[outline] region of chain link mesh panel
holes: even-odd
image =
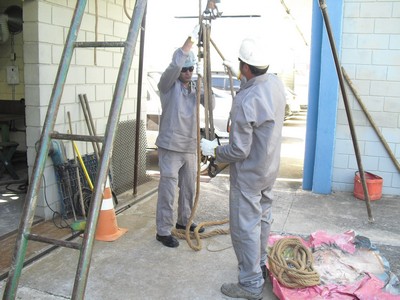
[[[118,124],[111,161],[112,187],[114,192],[118,195],[129,190],[133,190],[134,177],[135,159],[136,122],[136,120],[126,120],[128,121],[123,121]],[[138,175],[137,183],[140,185],[150,180],[146,173],[146,148],[147,146],[145,126],[143,121],[140,121],[140,135],[138,151],[139,151],[138,160]]]
[[[82,167],[77,160],[68,159],[64,164],[54,166],[60,194],[61,198],[61,210],[60,214],[65,218],[71,217],[73,206],[78,216],[83,216],[83,212],[80,206],[79,197],[79,191],[78,178],[79,178],[85,205],[86,213],[88,210],[92,193],[83,171]],[[81,156],[87,172],[93,185],[96,179],[98,162],[94,153]],[[77,175],[77,166],[79,170]]]

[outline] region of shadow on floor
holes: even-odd
[[[0,240],[16,231],[18,228],[28,184],[28,170],[26,160],[26,153],[17,153],[13,159],[13,167],[20,179],[14,179],[4,169],[0,177]]]

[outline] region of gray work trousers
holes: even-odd
[[[230,230],[233,247],[238,260],[239,272],[238,281],[243,288],[253,293],[259,293],[263,290],[264,280],[262,276],[261,265],[265,265],[267,258],[267,246],[272,220],[271,205],[272,207],[272,194],[270,189],[259,192],[244,192],[231,185],[230,190]]]
[[[171,235],[171,229],[174,225],[173,218],[173,207],[175,196],[177,184],[179,188],[177,222],[181,225],[186,226],[191,214],[194,201],[197,166],[196,154],[172,151],[161,148],[158,148],[158,153],[160,173],[160,179],[158,189],[158,195],[156,217],[157,234],[163,236]]]

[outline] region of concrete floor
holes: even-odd
[[[155,238],[155,217],[157,178],[140,187],[148,192],[149,196],[137,200],[136,204],[119,214],[117,219],[119,227],[128,229],[127,233],[114,242],[95,242],[85,299],[229,299],[220,293],[220,286],[225,282],[235,282],[237,278],[237,263],[231,244],[229,235],[219,235],[202,240],[202,248],[199,252],[192,250],[185,240],[180,240],[180,247],[172,249],[162,246]],[[348,193],[341,193],[325,196],[299,190],[288,189],[277,184],[275,205],[273,210],[274,220],[272,229],[274,234],[291,234],[306,236],[318,230],[323,230],[333,234],[339,234],[351,229],[364,236],[368,237],[378,245],[388,245],[396,249],[393,260],[397,259],[400,247],[400,234],[397,213],[400,206],[399,198],[385,198],[371,203],[376,223],[368,223],[365,204]],[[70,299],[72,290],[79,251],[68,249],[59,249],[24,269],[19,284],[18,299]],[[228,193],[229,183],[227,174],[221,174],[210,181],[201,183],[199,203],[196,222],[221,220],[226,218],[228,211]],[[264,299],[277,299],[272,292],[271,285],[267,282],[264,291]],[[125,195],[126,199],[120,201],[127,203],[131,196]],[[208,232],[214,228],[207,228]]]
[[[218,235],[202,240],[202,248],[199,252],[192,250],[185,240],[180,240],[180,247],[172,249],[162,246],[155,238],[155,213],[158,179],[155,175],[151,181],[139,187],[138,194],[143,196],[133,197],[129,192],[119,197],[120,206],[136,203],[117,215],[119,227],[127,228],[128,232],[114,242],[95,242],[85,299],[231,299],[221,294],[220,287],[224,282],[236,282],[238,273],[236,258],[232,249],[229,235]],[[274,222],[272,228],[273,234],[293,234],[305,237],[320,229],[332,234],[339,234],[350,230],[367,237],[380,248],[391,264],[392,271],[399,277],[400,229],[400,220],[398,216],[400,205],[400,197],[385,197],[378,201],[370,202],[375,221],[369,224],[365,203],[353,197],[352,193],[336,193],[329,195],[319,195],[301,190],[301,170],[293,172],[284,167],[275,186],[275,200],[273,210]],[[22,270],[17,297],[19,299],[69,299],[71,295],[79,253],[75,250],[61,248],[55,251]],[[228,168],[211,180],[206,177],[201,181],[199,202],[195,222],[223,220],[228,217],[228,201],[229,179]],[[286,155],[289,148],[305,141],[294,132],[292,136],[286,136],[282,154]],[[271,284],[267,282],[263,292],[264,299],[277,299],[272,290]],[[285,157],[283,166],[302,164],[301,152],[298,157],[291,157],[288,163]],[[5,282],[1,281],[0,286],[2,290]],[[207,231],[215,229],[208,226]]]
[[[20,217],[25,199],[27,186],[27,170],[26,157],[21,157],[26,155],[25,153],[21,153],[13,163],[13,168],[19,177],[18,181],[13,179],[8,172],[5,172],[0,175],[0,240],[18,229]],[[40,218],[35,218],[36,222]]]

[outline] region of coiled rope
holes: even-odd
[[[202,239],[218,235],[222,235],[229,234],[229,229],[222,229],[222,228],[211,230],[213,231],[202,233],[198,233],[198,230],[202,227],[220,225],[230,222],[227,218],[226,220],[218,221],[205,222],[199,223],[194,232],[190,232],[189,230],[176,229],[174,228],[171,233],[178,238],[182,239],[186,239],[190,247],[194,250],[198,251],[202,249],[202,245],[201,240]],[[195,244],[190,240],[196,240],[196,244]],[[190,220],[188,224],[192,223]]]
[[[320,284],[320,277],[313,267],[313,257],[311,251],[303,244],[299,238],[283,238],[275,242],[268,256],[269,269],[281,284],[290,288],[303,288]]]

